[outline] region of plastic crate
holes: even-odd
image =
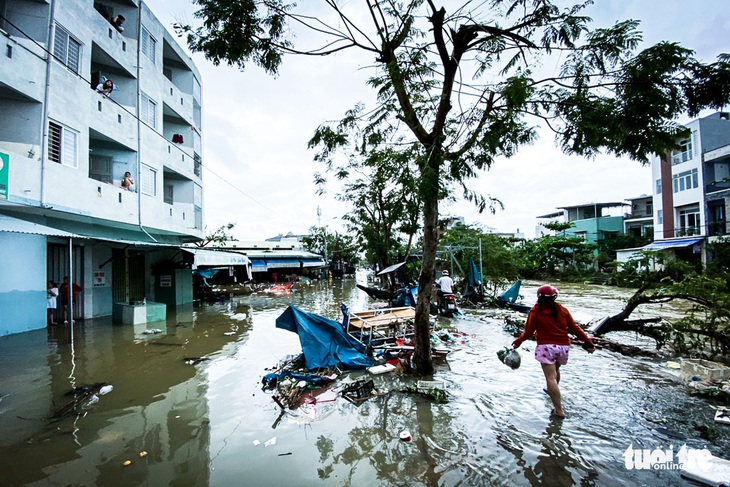
[[[435,381],[419,380],[417,383],[417,390],[422,391],[427,391],[431,389],[436,389],[445,390],[445,385],[443,381]]]
[[[702,359],[685,359],[681,365],[680,374],[683,379],[689,379],[695,376],[708,381],[721,381],[730,379],[730,368],[720,363]]]

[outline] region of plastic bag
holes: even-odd
[[[498,358],[506,365],[513,369],[519,368],[521,364],[521,358],[518,352],[514,349],[510,347],[505,347],[498,351],[497,354]]]

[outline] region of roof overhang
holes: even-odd
[[[44,225],[32,222],[6,215],[0,213],[0,231],[7,232],[59,237],[68,238],[85,238],[84,236],[61,230]]]
[[[194,269],[200,266],[247,266],[251,264],[250,259],[245,255],[239,253],[195,248],[181,247],[182,250],[193,255],[194,259],[193,267]]]
[[[668,239],[662,240],[658,240],[651,243],[641,248],[644,250],[660,250],[674,248],[685,248],[699,243],[703,241],[705,237],[694,237],[690,238]]]

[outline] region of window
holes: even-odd
[[[89,177],[96,180],[107,183],[112,183],[112,158],[105,156],[90,156]]]
[[[202,177],[202,161],[200,156],[198,153],[194,153],[194,174],[198,177]]]
[[[661,209],[657,211],[657,222],[659,225],[663,224],[663,209],[662,211]]]
[[[682,163],[692,159],[692,153],[693,147],[691,139],[684,139],[679,142],[680,148],[676,150],[673,150],[671,155],[672,159],[672,165],[674,165]]]
[[[675,193],[696,188],[699,186],[698,181],[698,169],[692,169],[692,170],[679,173],[673,176],[673,192]]]
[[[164,187],[164,191],[163,198],[165,203],[169,204],[173,204],[174,196],[174,186],[171,184],[165,184]]]
[[[691,206],[689,207],[678,209],[679,225],[679,232],[678,236],[695,235],[700,234],[700,221],[699,206]]]
[[[77,143],[78,133],[69,128],[57,123],[50,121],[48,133],[48,157],[51,161],[71,167],[77,167]]]
[[[81,44],[70,35],[71,34],[58,24],[56,24],[55,28],[53,54],[56,59],[68,67],[68,69],[76,73],[80,73]]]
[[[144,55],[155,65],[156,59],[156,41],[145,27],[142,27],[141,46],[141,50]]]
[[[725,205],[724,200],[719,200],[721,201],[708,202],[708,232],[710,236],[723,235],[726,233],[726,228]]]
[[[141,98],[141,120],[149,125],[153,128],[156,128],[156,103],[146,95],[147,94],[142,93]]]
[[[662,181],[661,179],[657,179],[656,182],[656,194],[661,194],[662,192]]]
[[[141,172],[141,183],[140,187],[142,193],[152,196],[156,196],[157,176],[157,171],[149,166],[143,164]]]
[[[194,188],[193,199],[194,207],[198,208],[202,208],[202,187],[196,184],[195,184],[193,190]]]

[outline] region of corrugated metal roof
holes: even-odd
[[[688,247],[701,242],[705,237],[695,237],[693,238],[684,238],[676,239],[658,240],[653,242],[641,248],[647,250],[658,250],[672,248],[681,248]]]
[[[21,233],[38,235],[74,238],[85,238],[85,237],[75,234],[43,225],[16,218],[4,214],[0,214],[0,231],[16,233]]]

